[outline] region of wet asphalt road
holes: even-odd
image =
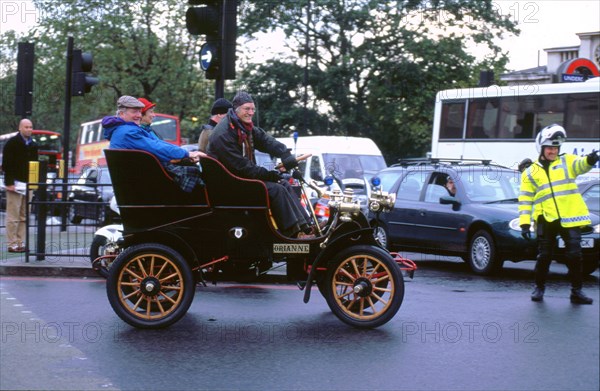
[[[62,389],[183,390],[187,389],[274,390],[599,390],[599,307],[598,270],[585,280],[585,291],[596,300],[592,306],[576,306],[569,303],[566,270],[562,265],[553,264],[545,302],[536,304],[529,300],[532,263],[508,264],[502,277],[484,278],[471,275],[462,262],[431,261],[423,255],[414,280],[407,280],[404,303],[393,321],[375,330],[357,330],[339,322],[315,288],[308,304],[302,303],[302,294],[295,286],[282,284],[239,285],[230,283],[198,288],[191,309],[181,321],[166,330],[137,330],[124,323],[115,315],[107,301],[103,279],[0,277],[0,314],[2,329],[0,352],[0,389]]]

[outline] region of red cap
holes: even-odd
[[[144,98],[138,98],[138,101],[144,104],[144,108],[142,110],[142,114],[144,114],[150,109],[155,107],[157,105]]]

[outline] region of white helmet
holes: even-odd
[[[547,126],[540,131],[536,137],[535,141],[537,152],[541,155],[543,146],[549,146],[560,147],[567,137],[566,130],[561,126],[557,124],[554,124]]]

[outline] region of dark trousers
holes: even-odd
[[[581,232],[579,227],[567,228],[562,227],[559,220],[548,222],[540,215],[537,224],[538,250],[538,255],[535,270],[535,282],[538,287],[544,287],[552,259],[553,251],[557,243],[557,234],[564,240],[566,248],[565,257],[571,283],[573,289],[581,289],[582,285],[582,263],[581,240]]]
[[[308,225],[308,216],[301,205],[298,197],[291,185],[286,181],[281,181],[277,183],[271,182],[264,182],[267,188],[269,196],[271,211],[280,231],[287,235],[296,233]]]

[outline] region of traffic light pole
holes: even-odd
[[[215,82],[215,100],[224,97],[224,81],[221,75],[221,78],[216,79]]]
[[[73,37],[68,37],[67,47],[66,64],[65,102],[64,111],[63,141],[63,158],[65,162],[64,166],[63,175],[62,197],[63,207],[61,210],[61,231],[66,231],[67,221],[67,211],[68,191],[68,175],[70,144],[70,126],[71,104],[72,67],[73,51]]]

